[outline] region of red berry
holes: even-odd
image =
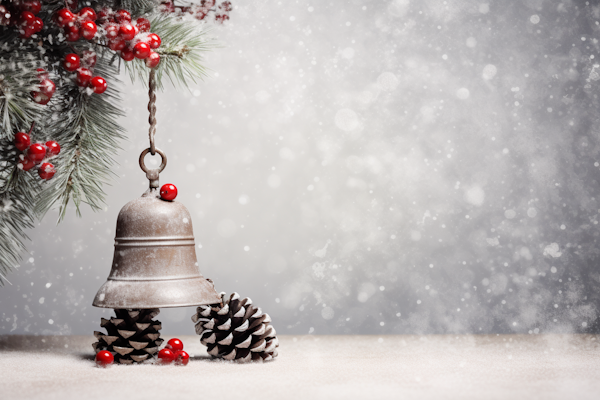
[[[148,42],[149,46],[153,49],[157,49],[161,44],[161,39],[157,34],[153,33],[151,33],[148,37]]]
[[[140,32],[149,32],[151,27],[148,19],[141,17],[136,20],[137,26]]]
[[[176,357],[175,353],[171,350],[166,348],[164,348],[159,351],[158,356],[158,357],[161,362],[166,364],[174,361]]]
[[[32,13],[37,15],[41,10],[41,2],[38,0],[26,0],[28,1],[24,1],[21,5],[21,9],[27,11],[32,12]]]
[[[76,83],[79,86],[87,87],[89,84],[92,78],[92,74],[88,69],[84,68],[79,68],[77,71]]]
[[[40,92],[44,94],[49,97],[52,97],[55,92],[56,88],[56,86],[52,80],[48,79],[43,79],[40,84]]]
[[[225,14],[219,14],[215,15],[215,21],[219,23],[224,24],[225,22],[226,21],[230,19],[229,15]]]
[[[49,180],[55,175],[56,171],[53,165],[53,164],[46,162],[41,165],[39,170],[38,171],[39,177],[45,180]]]
[[[24,38],[28,38],[32,36],[35,32],[35,30],[33,26],[28,25],[24,25],[20,27],[19,28],[20,37]]]
[[[22,156],[17,165],[17,167],[23,170],[23,171],[27,171],[34,167],[35,163],[27,156]]]
[[[30,145],[27,151],[27,155],[33,162],[37,164],[41,162],[44,158],[46,154],[46,150],[44,146],[43,145],[39,143],[35,143],[35,144]]]
[[[178,192],[176,186],[172,184],[165,184],[161,187],[160,191],[160,195],[163,200],[171,201],[175,199],[177,195]]]
[[[60,145],[55,141],[48,141],[46,142],[47,154],[50,156],[55,156],[59,154],[61,149]]]
[[[128,61],[132,61],[135,57],[133,51],[127,48],[123,48],[125,49],[121,50],[121,56],[123,60]]]
[[[126,43],[124,39],[120,38],[118,38],[111,41],[109,41],[109,48],[112,50],[117,51],[122,50],[126,47]]]
[[[34,33],[40,32],[44,26],[43,23],[42,19],[38,17],[36,17],[36,18],[31,26],[34,31]]]
[[[170,339],[165,347],[174,351],[175,352],[183,350],[183,344],[181,340],[176,338],[171,338],[173,339]]]
[[[7,7],[4,6],[6,5],[0,4],[0,25],[4,25],[5,26],[10,24],[11,22],[11,17],[12,17],[11,13]]]
[[[97,18],[102,21],[108,21],[109,19],[113,19],[111,18],[112,14],[113,14],[111,9],[106,7],[102,9],[97,13]]]
[[[28,11],[23,11],[20,15],[21,24],[31,26],[33,23],[36,17],[32,12]]]
[[[95,21],[97,18],[96,12],[90,7],[84,7],[78,13],[80,18],[85,21],[87,20],[90,21]]]
[[[67,71],[72,72],[76,70],[80,67],[80,57],[74,53],[70,53],[65,56],[63,63],[63,66]]]
[[[173,1],[161,1],[161,3],[160,8],[162,12],[167,13],[171,13],[175,12],[175,7]],[[203,5],[203,7],[208,7],[204,5]]]
[[[190,357],[188,353],[182,350],[175,352],[176,358],[176,364],[181,365],[187,365]]]
[[[90,83],[90,85],[93,89],[95,93],[100,94],[104,92],[107,88],[107,83],[105,79],[101,77],[97,76],[93,77]]]
[[[61,27],[63,27],[70,23],[74,22],[76,18],[74,14],[69,10],[65,8],[58,10],[56,14],[56,20],[57,24]]]
[[[45,69],[41,68],[37,68],[38,77],[40,80],[49,79],[49,75],[47,71]]]
[[[129,12],[125,10],[121,9],[119,10],[117,10],[115,14],[116,20],[119,22],[131,22],[131,16]]]
[[[15,135],[14,142],[15,146],[19,151],[23,151],[28,148],[31,142],[29,135],[23,132],[17,132]]]
[[[233,10],[233,9],[232,5],[230,1],[224,1],[219,5],[219,9],[223,10],[225,12],[229,12]]]
[[[92,68],[95,66],[97,59],[96,53],[95,52],[90,50],[87,50],[83,52],[81,59],[81,62],[85,68]]]
[[[153,51],[151,51],[151,52],[147,59],[146,60],[146,66],[149,68],[155,68],[160,62],[160,55],[157,53]]]
[[[98,366],[107,366],[113,363],[114,361],[114,356],[109,351],[103,350],[104,351],[100,351],[96,354],[95,361]]]
[[[95,23],[92,21],[86,21],[81,24],[80,33],[85,39],[90,40],[95,36],[97,31],[97,27]]]
[[[51,98],[48,96],[42,93],[38,92],[32,92],[33,100],[37,103],[42,105],[46,105],[50,100]]]
[[[112,39],[116,38],[119,34],[119,28],[117,25],[113,24],[108,24],[108,25],[104,27],[104,28],[106,32],[106,36],[108,39]]]
[[[64,27],[66,35],[66,40],[69,41],[76,41],[80,39],[81,35],[80,36],[80,31],[77,25],[75,24],[70,24]]]
[[[133,52],[136,58],[140,59],[144,59],[148,57],[149,56],[151,51],[150,47],[147,43],[143,42],[136,43],[133,49]]]
[[[135,31],[134,26],[127,22],[122,24],[119,28],[119,34],[124,40],[128,41],[132,40],[135,36]]]

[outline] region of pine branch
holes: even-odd
[[[203,53],[215,47],[214,40],[208,36],[208,31],[205,23],[194,19],[184,19],[171,17],[163,15],[156,15],[151,18],[151,31],[159,35],[162,42],[161,46],[157,51],[161,57],[160,63],[156,69],[156,80],[158,88],[163,89],[163,77],[167,77],[173,86],[180,88],[187,87],[206,76],[207,71],[203,64]],[[143,60],[136,60],[125,64],[133,82],[138,78],[144,85],[148,85],[149,71]]]
[[[68,203],[71,199],[79,216],[81,203],[87,204],[94,210],[100,210],[105,201],[103,187],[112,173],[111,168],[116,164],[112,157],[119,148],[118,141],[124,137],[122,128],[117,122],[117,118],[124,114],[116,105],[119,101],[118,91],[115,87],[119,86],[116,67],[109,64],[111,55],[107,53],[104,57],[98,59],[95,69],[96,73],[104,77],[109,83],[109,88],[101,95],[90,93],[89,89],[82,90],[73,84],[59,107],[66,112],[74,113],[73,118],[69,118],[50,124],[46,129],[62,146],[62,150],[56,161],[60,172],[55,176],[48,186],[41,194],[36,209],[42,216],[56,203],[60,203],[59,221],[64,218]]]
[[[0,133],[0,286],[5,285],[7,273],[20,263],[20,255],[25,249],[24,240],[28,240],[25,230],[32,227],[35,220],[35,194],[40,191],[36,177],[19,170],[16,165],[18,153],[12,142],[16,132],[20,130],[27,130],[30,124],[42,115],[42,107],[31,101],[30,92],[37,89],[36,83],[39,82],[36,75],[34,66],[24,52],[17,51],[10,53],[10,59],[7,58],[8,53],[0,52],[0,119],[2,126]]]
[[[0,138],[7,138],[12,139],[13,135],[20,129],[28,128],[31,123],[42,111],[41,106],[31,101],[31,92],[37,89],[39,81],[36,75],[32,72],[31,68],[24,68],[24,62],[15,60],[19,60],[19,54],[12,54],[10,60],[4,57],[0,57],[0,118],[2,129],[0,132]]]
[[[8,180],[4,182],[3,188],[0,192],[0,286],[4,285],[7,273],[19,265],[21,254],[25,249],[24,240],[29,240],[24,230],[33,228],[36,216],[34,210],[35,199],[34,195],[39,189],[35,178],[19,170],[15,167],[10,168],[5,166],[0,172],[3,175],[8,172]]]

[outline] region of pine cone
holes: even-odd
[[[263,314],[260,308],[253,306],[249,298],[240,299],[238,293],[233,293],[227,301],[225,301],[225,293],[221,293],[222,303],[217,305],[204,305],[197,308],[197,313],[191,318],[196,325],[196,333],[202,336],[200,342],[208,347],[208,352],[212,357],[243,362],[252,361],[269,361],[278,355],[276,349],[279,345],[275,330],[270,324],[271,320],[268,314]]]
[[[101,327],[106,328],[107,334],[95,330],[94,335],[99,341],[92,345],[96,353],[102,350],[107,350],[113,354],[116,363],[126,364],[139,363],[154,358],[164,340],[160,336],[159,330],[162,328],[160,321],[151,320],[160,313],[160,309],[115,309],[116,318],[112,316],[110,320],[101,318]]]

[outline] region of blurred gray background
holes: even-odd
[[[212,32],[222,46],[206,56],[211,76],[188,91],[170,89],[158,95],[158,145],[170,158],[161,179],[179,186],[179,199],[192,213],[200,271],[215,281],[217,290],[248,296],[269,315],[280,334],[502,333],[597,332],[600,283],[597,240],[600,207],[599,34],[600,11],[595,2],[530,0],[485,2],[480,0],[308,1],[235,1],[230,21]],[[117,176],[108,190],[105,212],[85,211],[81,220],[70,214],[58,227],[51,212],[31,234],[32,241],[19,269],[7,277],[13,283],[0,289],[0,334],[90,334],[111,311],[91,307],[93,297],[110,272],[116,217],[122,205],[144,192],[148,182],[136,163],[140,152],[147,147],[147,94],[140,84],[132,85],[124,75],[126,118],[121,120],[130,135],[118,157]],[[164,309],[159,317],[167,334],[193,334],[192,308]]]

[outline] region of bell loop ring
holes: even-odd
[[[159,173],[163,171],[167,164],[167,158],[165,154],[161,150],[157,148],[155,150],[161,157],[161,162],[160,166],[156,169],[148,169],[145,164],[144,160],[146,155],[153,150],[150,148],[146,148],[141,154],[139,159],[139,163],[140,167],[145,173],[150,182],[150,189],[157,189],[159,186]]]
[[[147,154],[151,152],[151,148],[146,148],[141,154],[139,160],[139,164],[141,169],[146,173],[148,173],[149,169],[145,166],[144,159]],[[157,148],[155,148],[156,153],[158,153],[161,157],[161,163],[159,167],[158,166],[158,171],[159,173],[163,171],[167,164],[167,158],[164,152]]]

